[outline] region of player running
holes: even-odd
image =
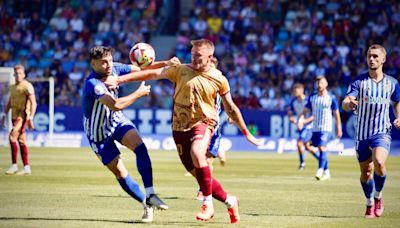
[[[357,114],[356,143],[355,147],[361,172],[360,180],[366,199],[366,205],[365,218],[373,218],[382,216],[384,209],[382,194],[386,178],[386,161],[389,155],[391,140],[391,125],[389,115],[390,102],[394,101],[394,113],[396,117],[393,124],[396,128],[400,129],[400,87],[398,81],[394,78],[383,73],[383,65],[386,60],[386,51],[384,47],[380,45],[374,44],[369,47],[367,55],[368,72],[359,75],[350,85],[347,92],[347,95],[343,101],[342,106],[344,110],[354,110]]]

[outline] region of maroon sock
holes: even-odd
[[[28,149],[26,145],[21,143],[18,145],[20,145],[21,155],[24,166],[29,165],[28,154]]]
[[[12,162],[14,164],[16,164],[17,163],[18,149],[17,143],[15,142],[10,141],[11,152]]]
[[[212,180],[212,193],[213,197],[219,201],[223,202],[223,203],[225,202],[227,197],[227,193],[224,190],[220,183],[214,178]]]
[[[212,194],[212,180],[211,173],[209,167],[209,166],[201,168],[196,168],[196,178],[200,187],[200,189],[202,192],[204,196],[208,196]]]

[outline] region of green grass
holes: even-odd
[[[359,182],[359,170],[355,157],[346,157],[330,156],[330,167],[333,179],[326,182],[319,182],[314,179],[316,168],[316,161],[309,155],[306,160],[308,168],[302,173],[297,172],[297,154],[271,154],[232,152],[228,154],[228,165],[222,168],[216,162],[214,173],[229,193],[240,196],[241,227],[398,227],[400,223],[400,157],[390,157],[388,161],[388,177],[384,191],[385,203],[385,215],[379,219],[367,220],[363,218],[365,200]],[[1,147],[0,155],[0,227],[123,227],[142,226],[146,224],[139,224],[142,213],[141,205],[126,195],[111,174],[88,148],[74,149],[32,148],[30,154],[33,176],[7,176],[3,174],[9,166],[9,149]],[[197,222],[194,217],[200,205],[195,199],[197,185],[193,177],[184,177],[184,170],[175,151],[151,151],[156,191],[170,206],[169,211],[156,211],[154,223],[145,226],[183,227],[204,226],[221,227],[229,225],[229,218],[224,205],[214,200],[216,212],[215,216],[210,222]],[[136,168],[134,155],[127,151],[123,151],[122,156],[133,177],[140,181]]]

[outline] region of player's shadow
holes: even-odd
[[[286,217],[290,216],[293,217],[307,217],[324,218],[360,218],[360,216],[350,216],[346,215],[342,216],[338,215],[337,216],[333,215],[310,215],[292,214],[270,214],[252,213],[245,213],[243,214],[256,217],[261,216],[269,216]]]
[[[132,198],[129,196],[113,195],[91,195],[91,197],[109,198]],[[184,199],[186,198],[176,196],[164,197],[161,196],[163,195],[159,195],[162,199],[169,200]]]
[[[114,223],[135,224],[147,224],[138,220],[138,221],[115,220],[103,219],[84,219],[64,218],[50,218],[30,217],[0,217],[0,221],[13,220],[34,221],[58,221],[85,222],[97,222]],[[203,226],[197,222],[159,222],[155,221],[155,222],[150,223],[154,225],[173,226],[181,225],[190,226]]]

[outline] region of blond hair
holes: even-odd
[[[215,48],[213,42],[207,39],[199,39],[197,40],[192,40],[191,43],[193,47],[203,47],[203,46],[209,49],[210,49],[210,51],[214,52]]]
[[[20,70],[25,71],[25,67],[21,64],[18,64],[14,66],[14,71],[15,71],[19,69],[22,69]]]
[[[372,49],[377,49],[381,50],[385,57],[386,55],[386,50],[382,45],[376,44],[371,45],[368,49],[367,53]]]

